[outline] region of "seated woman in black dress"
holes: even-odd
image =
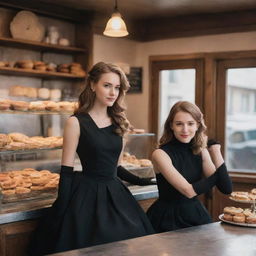
[[[156,232],[164,232],[213,222],[207,210],[197,198],[197,196],[208,191],[215,185],[222,193],[227,194],[232,193],[232,184],[227,171],[220,149],[220,145],[213,141],[209,141],[208,149],[206,148],[207,138],[205,134],[206,128],[204,122],[203,115],[197,106],[187,101],[180,101],[173,106],[165,123],[163,135],[160,140],[160,147],[153,152],[152,159],[156,175],[159,194],[159,198],[149,209],[147,213]]]
[[[89,71],[85,86],[79,98],[79,106],[73,115],[67,120],[64,131],[64,138],[58,197],[39,226],[33,237],[28,254],[37,256],[95,245],[152,234],[154,231],[147,217],[130,192],[117,176],[117,168],[119,159],[123,146],[123,136],[129,129],[129,123],[126,118],[122,104],[125,93],[130,86],[123,71],[115,65],[99,62]],[[79,172],[73,171],[74,161],[76,153],[78,154],[83,170]],[[124,174],[124,170],[119,171],[119,176]]]

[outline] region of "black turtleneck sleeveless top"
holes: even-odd
[[[183,143],[175,139],[170,142],[160,147],[171,159],[173,165],[177,170],[189,183],[193,183],[201,179],[203,171],[202,166],[202,161],[201,154],[195,155],[192,151],[191,143]],[[157,183],[159,192],[159,199],[167,200],[167,201],[188,200],[185,196],[184,196],[178,191],[163,177],[161,173],[156,175],[157,179]]]
[[[159,199],[154,202],[148,210],[147,214],[156,232],[164,232],[194,226],[200,225],[212,222],[210,215],[200,200],[196,197],[188,198],[183,195],[168,182],[161,173],[156,175],[159,194]],[[174,166],[177,170],[189,183],[193,183],[201,179],[203,172],[201,154],[197,155],[193,154],[191,146],[191,143],[182,143],[176,139],[160,147],[171,159]]]

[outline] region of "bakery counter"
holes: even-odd
[[[176,231],[168,232],[132,239],[95,246],[82,249],[53,254],[51,256],[81,256],[85,255],[98,256],[104,255],[105,256],[119,255],[126,256],[137,256],[144,255],[153,256],[157,255],[172,256],[201,255],[216,256],[239,256],[243,255],[250,256],[256,255],[256,228],[241,227],[217,222],[215,223],[209,224],[183,229]]]
[[[26,201],[16,203],[2,204],[0,211],[0,224],[4,224],[26,220],[36,219],[42,216],[45,212],[51,205],[54,202],[55,198],[47,198],[45,199]],[[158,197],[158,191],[156,185],[152,185],[148,186],[130,186],[128,187],[135,198],[140,203],[145,203],[141,206],[145,209],[149,203],[151,204],[154,199]],[[145,202],[147,202],[146,207]]]

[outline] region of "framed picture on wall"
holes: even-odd
[[[131,86],[128,92],[129,93],[141,93],[142,91],[142,67],[130,67],[130,72],[127,76],[128,79],[130,83],[130,87]]]

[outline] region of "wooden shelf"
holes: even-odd
[[[0,114],[24,114],[28,115],[26,114],[41,115],[70,115],[74,113],[70,111],[69,112],[65,111],[35,111],[28,110],[26,111],[10,110],[0,110]]]
[[[86,49],[75,47],[69,46],[65,46],[48,44],[40,42],[33,41],[27,40],[16,39],[12,38],[8,38],[0,37],[0,45],[3,46],[19,48],[25,49],[36,50],[51,52],[67,53],[78,54],[85,53],[87,52]]]
[[[42,148],[28,149],[12,150],[4,150],[0,151],[0,157],[1,155],[18,154],[23,154],[32,153],[36,153],[44,151],[49,151],[58,149],[62,149],[62,147],[53,147],[51,148]]]
[[[74,75],[69,73],[53,72],[49,72],[51,71],[44,72],[32,69],[11,68],[9,67],[0,67],[0,74],[10,75],[17,76],[25,76],[38,77],[50,79],[84,79],[85,77],[86,76],[82,76]]]

